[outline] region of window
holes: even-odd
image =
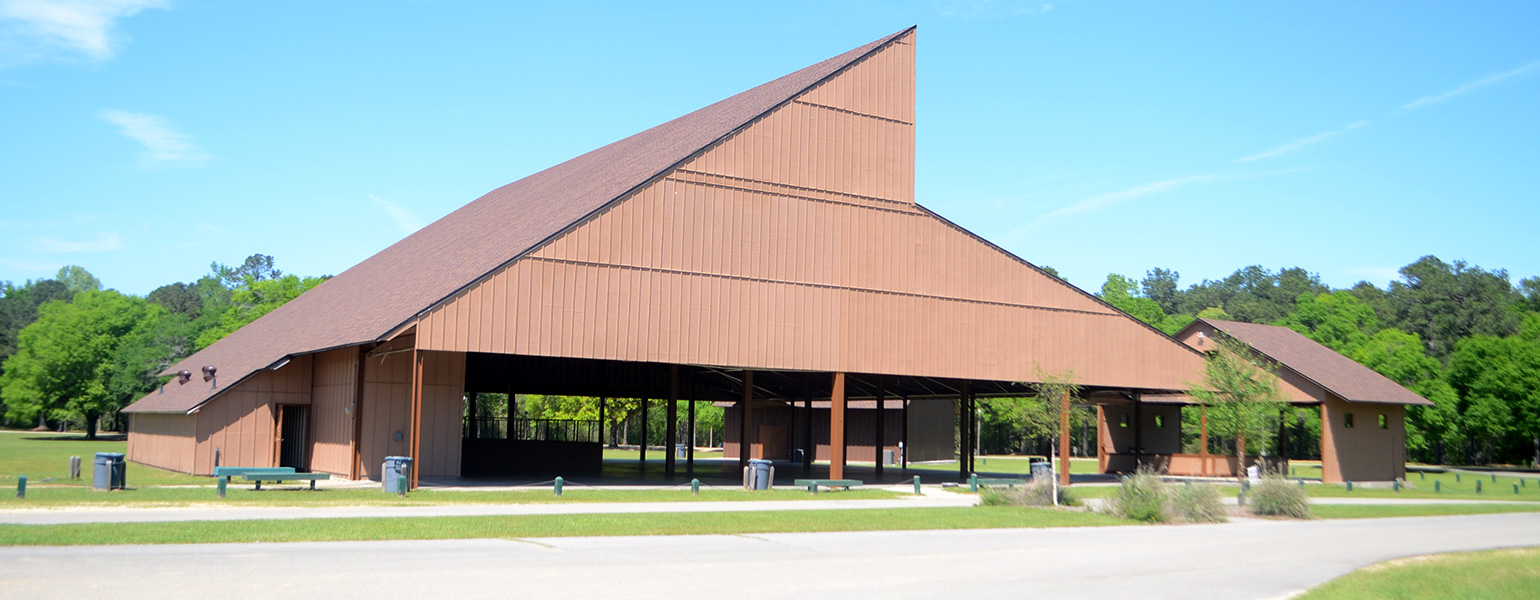
[[[1380,414],[1378,417],[1378,425],[1380,429],[1388,429],[1388,417],[1384,414]]]
[[[1354,417],[1353,413],[1344,413],[1344,419],[1343,423],[1345,428],[1354,428]]]
[[[1163,427],[1163,415],[1155,415],[1154,420],[1155,425],[1158,429]]]
[[[1126,413],[1120,416],[1119,425],[1120,428],[1124,428],[1128,427],[1129,421],[1129,417]]]

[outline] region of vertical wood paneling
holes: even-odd
[[[349,347],[316,354],[311,394],[310,469],[315,472],[323,472],[346,476],[350,473],[353,461],[352,445],[355,423],[359,360],[360,353],[357,347]]]

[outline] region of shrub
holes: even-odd
[[[1053,483],[1048,481],[1030,481],[1013,488],[983,488],[980,492],[981,504],[988,506],[1053,506]],[[1079,506],[1079,502],[1070,491],[1068,487],[1059,487],[1059,504],[1065,506]]]
[[[1266,477],[1252,487],[1247,499],[1252,514],[1268,516],[1279,516],[1302,519],[1313,518],[1308,497],[1302,488],[1280,477]]]
[[[1169,519],[1164,506],[1166,498],[1166,484],[1153,472],[1142,469],[1138,472],[1124,478],[1116,494],[1109,501],[1109,511],[1114,515],[1133,520],[1154,523],[1167,522]]]
[[[1227,521],[1226,511],[1221,500],[1221,494],[1215,486],[1207,484],[1172,486],[1166,505],[1167,513],[1176,520],[1197,523],[1215,523]]]

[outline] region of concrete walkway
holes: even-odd
[[[830,500],[775,500],[647,502],[597,502],[530,504],[445,504],[418,506],[360,506],[270,507],[227,505],[151,508],[89,507],[11,510],[0,511],[0,524],[41,525],[55,524],[190,521],[225,521],[271,519],[440,517],[461,516],[557,515],[620,513],[676,513],[805,510],[833,510],[960,507],[976,505],[978,497],[950,493],[926,488],[923,495],[890,499]]]
[[[1247,519],[1216,525],[635,537],[604,537],[419,541],[0,548],[0,596],[37,599],[103,597],[129,600],[220,597],[234,599],[297,595],[334,598],[418,597],[467,599],[540,598],[839,598],[843,600],[929,598],[1169,598],[1182,600],[1283,598],[1363,566],[1390,559],[1429,553],[1540,545],[1540,514],[1514,514],[1333,521],[1270,521]]]

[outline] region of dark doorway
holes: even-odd
[[[296,471],[304,471],[308,469],[306,458],[306,435],[308,431],[308,407],[301,405],[282,405],[280,409],[280,446],[279,467],[293,467]]]

